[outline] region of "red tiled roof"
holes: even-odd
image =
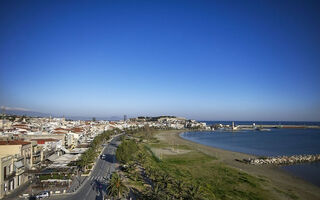
[[[65,130],[67,129],[61,128],[56,128],[53,130]]]
[[[21,133],[27,133],[27,131],[18,131]]]
[[[30,127],[26,124],[14,124],[16,125],[11,125],[14,127]]]
[[[53,132],[53,134],[68,134],[66,132],[56,131],[57,132]]]
[[[83,132],[85,130],[81,128],[72,128],[71,131],[75,133]]]
[[[49,138],[45,138],[43,139],[30,139],[33,141],[37,141],[38,144],[45,144],[45,142],[49,142],[58,141],[57,139]]]
[[[29,126],[23,125],[14,125],[12,126],[16,129],[23,129],[30,130]]]
[[[58,141],[58,139],[50,138],[44,138],[40,139],[30,139],[33,141]]]
[[[30,142],[26,142],[21,140],[14,140],[10,141],[0,141],[0,145],[26,145],[30,144]]]

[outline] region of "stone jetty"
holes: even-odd
[[[269,157],[253,158],[245,159],[242,161],[249,164],[258,165],[270,164],[277,165],[289,165],[298,163],[311,162],[320,161],[320,154],[315,154],[317,155],[299,155],[287,156]]]

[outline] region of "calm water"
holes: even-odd
[[[180,135],[184,138],[198,143],[210,146],[232,151],[255,155],[266,156],[291,155],[302,154],[320,154],[320,129],[271,129],[271,131],[253,131],[249,130],[245,131],[238,131],[234,132],[226,131],[200,132],[186,132]],[[283,167],[286,171],[304,179],[317,185],[320,186],[320,163],[305,164],[302,164]]]
[[[320,122],[316,122],[302,121],[296,121],[298,122],[292,121],[235,121],[233,122],[237,125],[248,125],[254,123],[257,125],[320,125]],[[203,121],[201,122],[205,122],[209,125],[216,124],[231,125],[232,123],[232,121]]]

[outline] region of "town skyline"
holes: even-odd
[[[116,121],[123,120],[125,116],[128,120],[130,118],[145,117],[149,117],[170,116],[186,118],[188,118],[189,117],[174,115],[163,114],[161,115],[126,115],[128,114],[118,115],[90,116],[86,115],[80,116],[64,114],[43,113],[41,112],[33,111],[29,109],[14,107],[10,107],[0,106],[1,110],[2,110],[2,114],[22,116],[31,117],[36,117],[44,118],[49,117],[56,118],[60,118],[62,117],[71,120],[87,120],[89,121],[94,119],[97,120],[103,120]],[[215,119],[204,119],[190,118],[188,119],[193,119],[198,121],[227,122],[233,122],[231,121],[240,122],[277,122],[275,121],[282,122],[320,122],[316,120],[307,120],[309,121],[303,120],[268,120],[248,119],[244,120],[230,119],[223,119],[219,118]]]

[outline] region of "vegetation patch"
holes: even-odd
[[[84,172],[86,172],[88,167],[92,164],[93,164],[99,154],[102,149],[102,146],[100,146],[106,142],[106,141],[110,139],[111,135],[113,135],[121,131],[116,129],[117,130],[113,130],[105,131],[94,138],[94,139],[91,143],[89,148],[82,154],[80,158],[76,163],[76,165],[80,167]]]
[[[64,180],[71,179],[71,175],[69,174],[41,174],[43,175],[39,175],[39,179],[41,180],[56,179]]]
[[[120,146],[117,155],[126,166],[124,171],[129,180],[128,183],[131,187],[131,191],[140,199],[262,199],[274,199],[262,186],[263,181],[259,178],[257,178],[229,167],[221,163],[217,162],[215,157],[211,157],[188,146],[184,148],[193,150],[187,153],[172,155],[166,155],[160,160],[154,154],[150,147],[167,148],[171,146],[162,142],[158,144],[148,139],[153,134],[147,133],[143,136],[146,131],[145,129],[139,129],[136,133],[140,139],[147,141],[142,143],[135,139],[135,132],[130,132],[131,141],[124,141]]]

